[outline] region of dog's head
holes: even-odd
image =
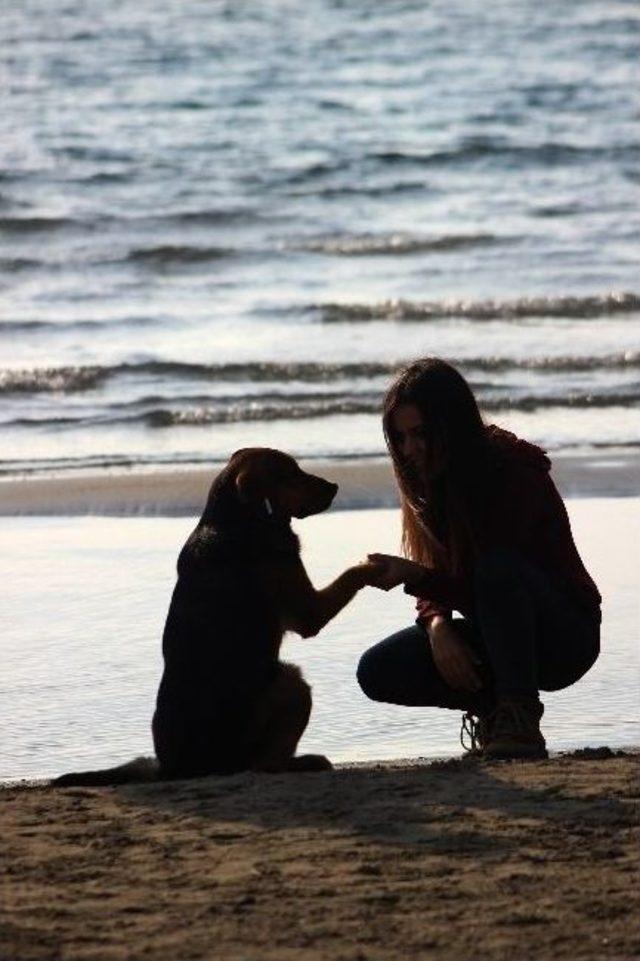
[[[237,504],[254,513],[288,521],[292,517],[301,518],[322,512],[329,507],[337,492],[339,486],[322,478],[304,471],[293,457],[278,450],[267,448],[245,448],[235,452],[224,470],[212,487],[205,515],[210,514],[219,495],[232,493]]]

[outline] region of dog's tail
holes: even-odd
[[[159,767],[156,758],[141,756],[121,765],[105,769],[68,773],[51,780],[51,785],[58,787],[81,786],[112,786],[124,784],[157,781],[159,777]]]

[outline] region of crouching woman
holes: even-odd
[[[539,725],[544,710],[538,692],[566,689],[586,673],[599,655],[600,594],[583,565],[575,547],[565,506],[550,476],[550,460],[541,449],[497,427],[485,425],[469,385],[456,368],[436,358],[426,358],[409,366],[389,389],[384,402],[383,425],[401,497],[403,558],[379,554],[370,555],[380,569],[375,585],[386,591],[400,584],[417,599],[418,621],[367,650],[359,662],[358,681],[370,699],[398,704],[431,706],[463,710],[463,745],[489,758],[546,758],[546,744]]]

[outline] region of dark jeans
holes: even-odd
[[[498,695],[534,694],[541,690],[559,690],[572,685],[593,665],[599,653],[599,627],[594,618],[580,608],[541,571],[515,552],[496,549],[478,560],[474,581],[475,601],[473,616],[453,622],[479,659],[484,688],[476,693],[454,690],[445,683],[435,667],[427,634],[420,623],[402,630],[372,647],[362,655],[356,676],[364,693],[374,700],[404,705],[437,706],[457,709],[483,711],[491,709]]]

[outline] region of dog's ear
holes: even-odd
[[[263,500],[265,496],[261,479],[257,471],[245,467],[238,472],[235,481],[236,490],[238,498],[242,503],[250,504],[256,506]]]

